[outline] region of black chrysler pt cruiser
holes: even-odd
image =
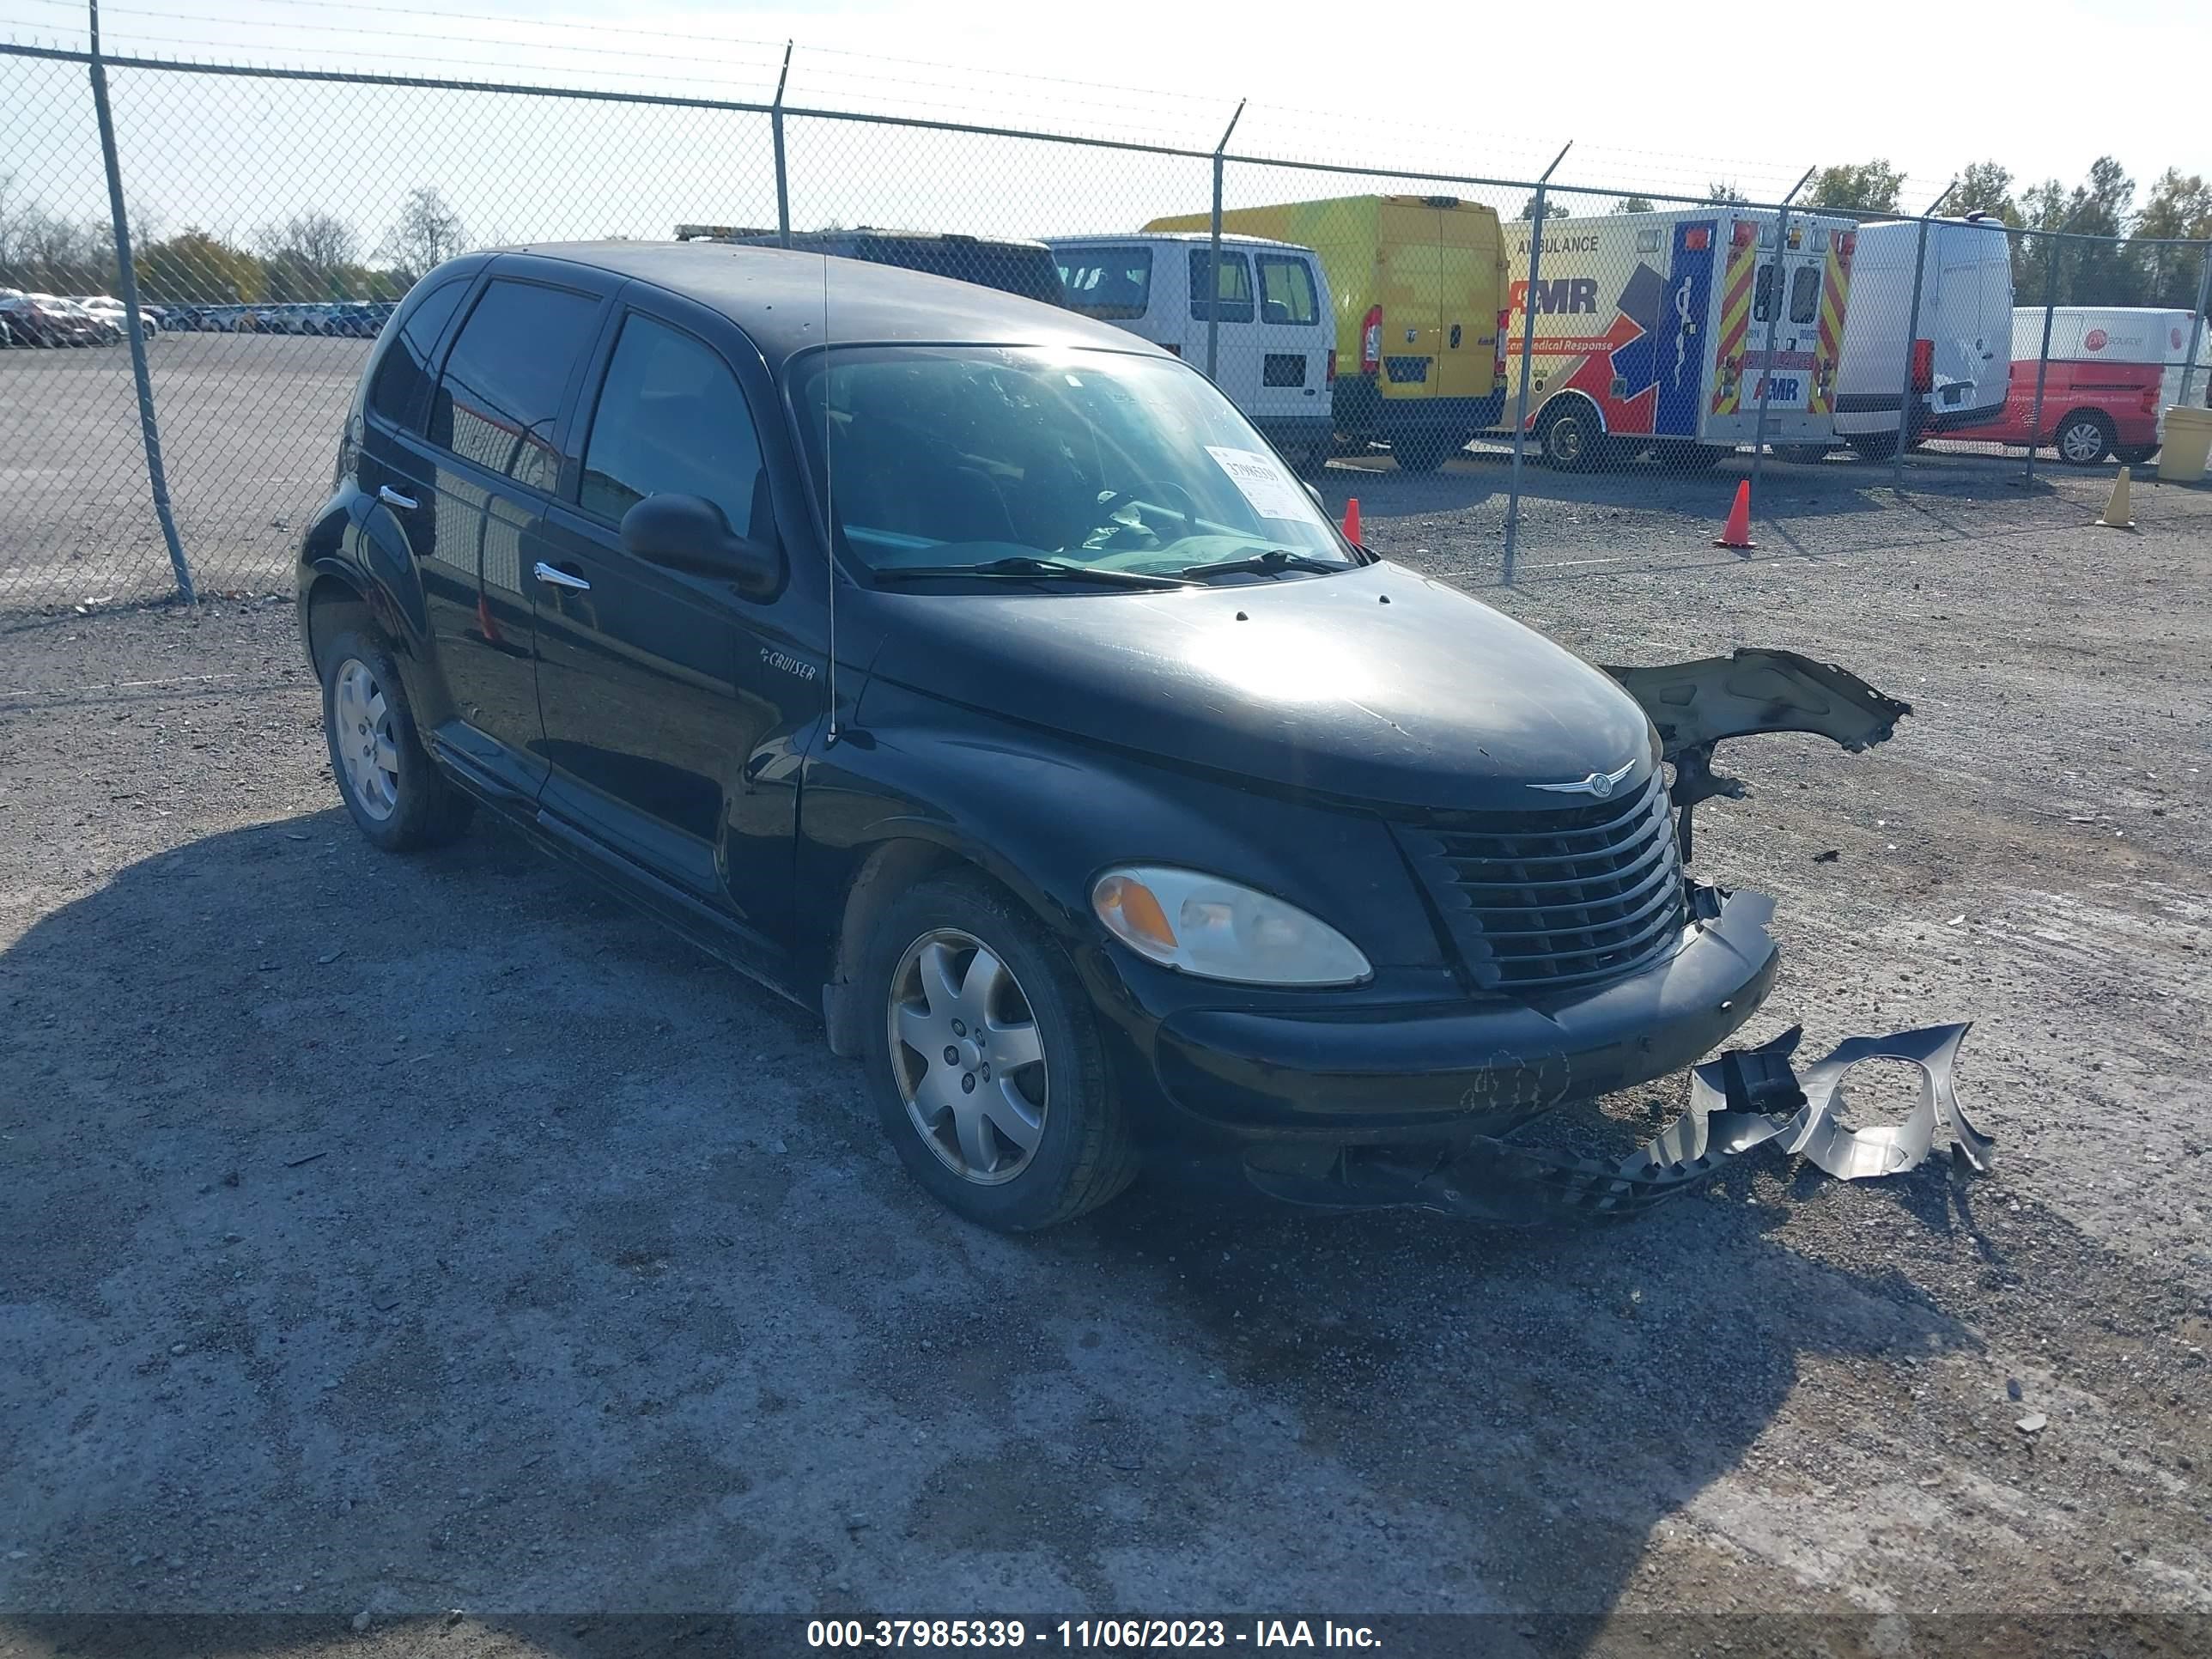
[[[303,542],[298,595],[338,787],[364,835],[392,852],[436,845],[488,807],[764,984],[822,1011],[834,1049],[861,1059],[886,1131],[914,1176],[963,1217],[1016,1231],[1064,1221],[1115,1196],[1152,1146],[1196,1147],[1284,1197],[1402,1202],[1413,1188],[1352,1177],[1360,1167],[1435,1171],[1548,1109],[1654,1078],[1695,1061],[1753,1013],[1776,973],[1768,901],[1687,879],[1685,782],[1714,793],[1711,738],[1784,725],[1830,694],[1784,665],[1707,663],[1640,690],[1449,586],[1383,562],[1342,538],[1291,469],[1200,372],[1130,335],[1053,307],[923,274],[774,249],[608,242],[472,254],[424,277],[381,333],[345,424],[332,495]],[[1729,672],[1765,676],[1765,711],[1739,715]]]

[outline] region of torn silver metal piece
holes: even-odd
[[[1988,1170],[1994,1143],[1966,1118],[1956,1098],[1953,1073],[1955,1056],[1972,1024],[1960,1022],[1878,1037],[1849,1037],[1799,1079],[1807,1098],[1784,1139],[1784,1151],[1802,1156],[1834,1177],[1849,1180],[1903,1173],[1917,1166],[1936,1145],[1940,1131],[1947,1146],[1954,1146],[1977,1173]],[[1868,1060],[1890,1060],[1912,1064],[1922,1072],[1922,1100],[1903,1123],[1852,1131],[1838,1122],[1844,1076],[1853,1066]]]

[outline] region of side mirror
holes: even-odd
[[[781,549],[733,533],[719,506],[697,496],[665,492],[641,500],[624,514],[619,528],[624,550],[646,562],[693,574],[727,580],[747,598],[771,596],[783,582],[784,562]]]

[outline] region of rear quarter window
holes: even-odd
[[[369,389],[368,405],[373,414],[406,431],[421,434],[433,384],[433,355],[438,342],[470,286],[470,278],[454,277],[429,290],[416,302],[380,361]]]
[[[1152,249],[1143,246],[1072,250],[1057,256],[1064,304],[1079,313],[1102,320],[1133,320],[1144,318],[1149,307],[1153,262]]]

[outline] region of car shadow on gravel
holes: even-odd
[[[933,1207],[889,1158],[849,1066],[824,1058],[816,1025],[490,829],[421,860],[376,855],[335,810],[208,837],[146,860],[38,923],[0,957],[0,1073],[16,1081],[0,1124],[18,1186],[0,1224],[11,1279],[0,1400],[0,1510],[11,1516],[0,1628],[59,1631],[35,1610],[289,1611],[427,1632],[448,1606],[503,1615],[568,1611],[1006,1613],[1468,1612],[1538,1616],[1531,1651],[1573,1651],[1627,1588],[1668,1601],[1648,1564],[1668,1528],[1756,1451],[1814,1374],[1923,1358],[1976,1343],[1888,1251],[1856,1266],[1814,1261],[1771,1237],[1792,1206],[1786,1176],[1747,1171],[1638,1222],[1502,1233],[1410,1214],[1312,1218],[1177,1179],[1150,1182],[1084,1223],[1027,1240],[981,1234]],[[625,1622],[516,1620],[546,1652],[629,1652]],[[297,1641],[301,1626],[246,1621],[225,1642]],[[1763,1455],[1791,1464],[1819,1450],[1801,1425]],[[1628,1106],[1672,1110],[1680,1088],[1662,1083]]]

